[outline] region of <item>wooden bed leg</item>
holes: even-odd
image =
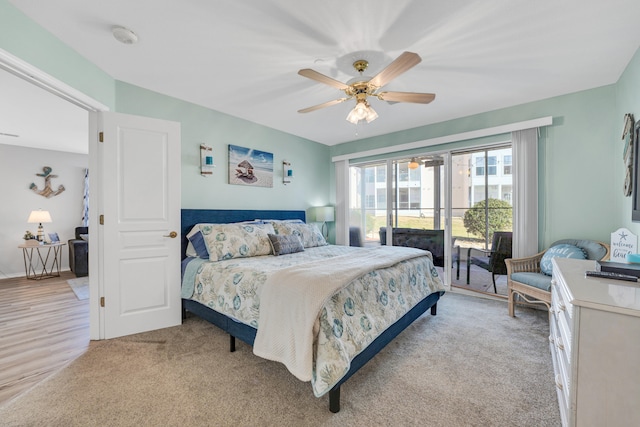
[[[434,316],[436,315],[437,311],[437,303],[435,303],[431,308],[430,314]]]
[[[235,347],[235,337],[233,335],[229,335],[230,339],[230,352],[235,352],[236,348]]]
[[[340,410],[340,386],[329,391],[329,406],[330,412],[335,413],[339,412]]]

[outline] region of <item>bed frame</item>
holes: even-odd
[[[337,413],[340,409],[340,386],[371,359],[416,319],[430,309],[431,315],[436,315],[437,302],[442,293],[435,292],[424,299],[380,335],[365,349],[352,360],[350,369],[347,373],[329,392],[329,408],[332,413]],[[185,253],[188,242],[186,235],[196,223],[227,223],[259,219],[300,219],[305,221],[305,211],[237,210],[223,210],[183,209],[181,219],[182,259],[186,257]],[[230,352],[235,351],[235,342],[236,338],[252,346],[256,336],[257,329],[238,322],[195,301],[183,299],[183,319],[188,311],[198,316],[217,326],[230,335]]]

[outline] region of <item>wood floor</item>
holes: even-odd
[[[66,280],[75,278],[72,272],[62,272],[61,277],[35,281],[24,278],[0,279],[0,406],[49,376],[85,352],[89,345],[89,300],[78,300]]]

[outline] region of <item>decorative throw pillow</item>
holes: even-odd
[[[209,253],[209,260],[216,261],[234,258],[252,257],[262,255],[270,255],[272,249],[268,234],[274,234],[274,230],[272,224],[210,224],[199,227],[202,233]]]
[[[308,248],[328,245],[323,235],[315,224],[311,224],[290,222],[274,221],[272,224],[276,235],[295,235],[299,237],[303,244],[304,248]]]
[[[210,257],[202,232],[198,230],[198,231],[188,236],[188,241],[192,244],[196,254],[200,258],[209,259]]]
[[[540,264],[541,271],[547,275],[552,275],[552,259],[558,257],[563,258],[586,259],[586,255],[583,249],[573,245],[567,244],[559,244],[548,249],[542,257]]]
[[[197,257],[199,256],[193,245],[190,238],[195,234],[199,232],[202,226],[209,226],[212,224],[206,223],[198,223],[200,224],[195,224],[187,234],[186,236],[188,240],[187,249],[186,247],[185,255],[188,257]]]
[[[276,256],[304,251],[303,245],[298,236],[294,235],[282,235],[268,234],[272,247],[274,256]]]

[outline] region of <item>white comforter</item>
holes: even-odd
[[[281,362],[300,380],[309,382],[312,378],[314,337],[318,334],[320,309],[331,296],[357,278],[372,270],[389,267],[401,261],[425,255],[425,251],[411,248],[381,246],[374,250],[358,252],[333,258],[328,265],[326,260],[313,261],[283,269],[269,276],[259,296],[260,302],[259,326],[253,348],[254,354],[267,359]],[[283,301],[287,301],[287,309],[283,310]]]

